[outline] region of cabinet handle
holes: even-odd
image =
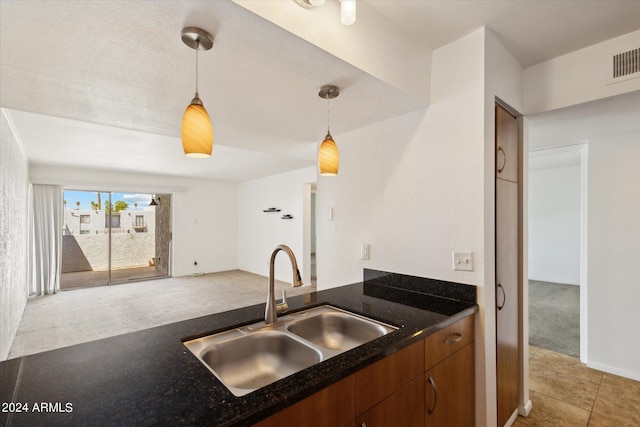
[[[507,157],[505,152],[502,147],[499,146],[497,152],[499,154],[501,151],[504,159],[503,162],[502,167],[498,167],[497,170],[498,173],[502,173],[502,172],[506,166],[507,161]],[[497,159],[500,157],[497,154]],[[497,161],[495,162],[498,163]]]
[[[437,404],[437,389],[434,381],[432,377],[429,377],[428,381],[429,381],[434,392],[434,400],[433,407],[429,409],[427,409],[427,413],[430,415],[435,411]]]
[[[460,333],[456,333],[452,334],[444,340],[444,343],[447,344],[451,344],[460,342],[462,339],[462,334]],[[455,338],[450,338],[453,337]]]
[[[506,295],[505,291],[503,287],[499,282],[497,285],[497,290],[502,290],[503,298],[502,304],[498,304],[498,295],[496,290],[496,303],[498,310],[500,310],[504,307],[506,300]]]

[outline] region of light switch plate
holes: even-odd
[[[453,271],[474,271],[473,262],[473,252],[453,252]]]
[[[369,260],[370,258],[370,245],[368,244],[363,244],[365,243],[361,244],[361,259],[364,260]]]

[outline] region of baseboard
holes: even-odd
[[[518,409],[518,414],[524,417],[528,417],[532,409],[532,402],[529,398],[524,404],[525,405],[520,405]]]
[[[505,424],[505,427],[509,427],[513,425],[514,424],[518,416],[518,409],[516,409],[509,418]]]
[[[640,372],[636,372],[623,369],[596,362],[587,362],[587,367],[608,373],[620,376],[631,379],[636,381],[640,381]]]

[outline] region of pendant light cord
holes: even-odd
[[[195,49],[196,55],[196,97],[198,97],[198,55],[199,45],[199,41],[196,40],[196,45]]]
[[[330,110],[329,97],[328,94],[326,98],[327,100],[327,112],[328,110],[327,116],[327,120],[328,134],[330,134]]]

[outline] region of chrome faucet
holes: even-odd
[[[286,295],[283,288],[283,302],[280,304],[276,304],[274,295],[275,267],[275,259],[279,251],[284,251],[288,256],[292,264],[293,276],[293,286],[298,287],[303,284],[295,256],[291,249],[285,245],[278,245],[272,253],[270,260],[269,281],[269,287],[265,311],[265,322],[268,324],[277,322],[277,315],[285,312],[288,307],[286,300]]]

